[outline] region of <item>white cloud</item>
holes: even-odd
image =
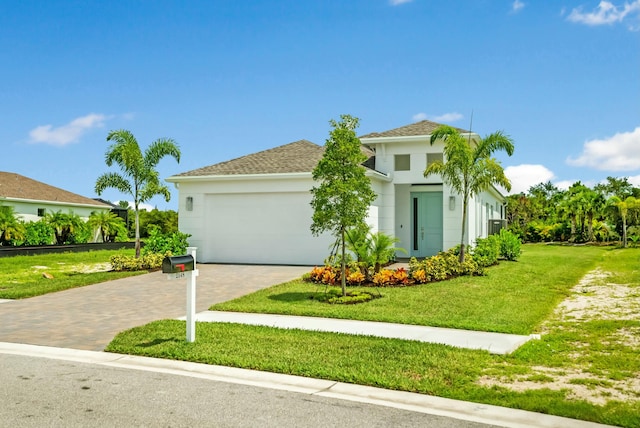
[[[516,13],[523,9],[525,7],[525,3],[519,0],[515,0],[512,5],[512,13]]]
[[[640,175],[635,175],[637,176],[632,176],[628,177],[628,182],[634,186],[635,187],[640,187]]]
[[[545,183],[555,178],[555,174],[543,165],[521,164],[523,165],[511,166],[504,169],[505,174],[511,182],[512,187],[509,194],[517,194],[522,192],[527,193],[529,188],[540,183]]]
[[[615,6],[611,1],[602,0],[594,11],[590,12],[583,12],[582,7],[574,8],[568,16],[567,19],[572,22],[580,23],[591,26],[596,26],[616,23],[621,22],[626,18],[634,15],[640,13],[640,0],[635,0],[630,3],[625,2],[623,6]],[[630,26],[630,29],[636,29],[637,27]]]
[[[396,6],[407,3],[414,1],[412,0],[389,0],[389,4],[393,6]]]
[[[637,127],[634,131],[618,133],[609,138],[592,140],[584,143],[583,152],[578,158],[567,158],[567,164],[574,166],[584,166],[605,171],[627,171],[640,170],[640,127]]]
[[[61,147],[78,141],[80,137],[88,131],[94,128],[98,128],[103,126],[108,117],[102,114],[90,113],[92,114],[77,118],[67,124],[55,128],[51,125],[42,125],[35,128],[29,132],[30,140],[31,143],[43,143]]]
[[[140,203],[139,205],[139,209],[142,210],[151,211],[156,208],[156,207],[146,203]],[[134,209],[135,207],[134,202],[132,201],[127,201],[128,204],[130,209]],[[120,201],[114,201],[113,204],[118,205],[119,205]]]
[[[440,122],[449,123],[458,121],[462,119],[463,115],[456,112],[446,113],[438,116],[428,115],[425,113],[421,112],[412,116],[413,121],[416,122],[423,120],[428,119],[435,122]]]

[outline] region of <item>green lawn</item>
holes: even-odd
[[[159,321],[120,333],[108,347],[108,351],[239,367],[312,377],[421,393],[522,409],[629,427],[640,427],[640,393],[634,383],[640,376],[640,361],[638,355],[639,320],[597,319],[582,321],[562,317],[553,310],[564,297],[576,295],[570,290],[584,274],[596,267],[614,273],[607,281],[621,281],[633,294],[640,290],[640,249],[618,250],[606,248],[526,245],[521,261],[492,267],[484,278],[468,278],[417,287],[380,290],[384,297],[366,304],[347,306],[332,306],[309,300],[309,295],[320,288],[297,281],[281,285],[214,307],[218,309],[304,314],[470,328],[523,333],[539,331],[544,333],[541,340],[529,342],[510,356],[498,356],[483,352],[409,341],[220,323],[198,323],[196,343],[184,341],[185,322],[172,320]]]
[[[145,273],[147,272],[90,272],[108,263],[111,255],[118,254],[134,255],[134,250],[130,249],[121,250],[106,250],[72,253],[55,253],[42,255],[6,257],[0,258],[0,298],[7,299],[17,299],[31,297],[68,289]],[[53,275],[53,279],[48,279],[43,276],[45,272]]]
[[[302,315],[390,322],[519,334],[531,334],[550,313],[558,302],[567,296],[570,288],[587,272],[592,269],[608,250],[595,247],[524,246],[522,259],[517,262],[502,262],[497,266],[489,268],[485,277],[462,277],[452,280],[404,288],[383,288],[379,291],[385,296],[363,305],[327,305],[309,298],[314,293],[324,293],[325,287],[298,280],[278,285],[228,302],[212,305],[211,310]]]

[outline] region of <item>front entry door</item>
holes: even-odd
[[[422,258],[434,255],[443,250],[443,192],[416,192],[411,194],[411,217],[412,230],[411,249],[410,254],[415,257]]]

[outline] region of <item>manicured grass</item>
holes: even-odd
[[[127,249],[120,250],[106,250],[72,253],[59,253],[31,256],[0,257],[0,298],[9,299],[17,299],[30,297],[111,280],[141,274],[147,272],[91,272],[96,265],[108,263],[112,254],[124,254],[133,255],[135,250]],[[54,276],[53,280],[42,277],[45,272]]]
[[[551,312],[558,302],[567,296],[570,288],[610,250],[596,247],[575,247],[536,245],[524,246],[523,255],[519,262],[503,262],[488,269],[486,275],[481,277],[462,277],[447,281],[402,288],[380,288],[383,297],[362,305],[329,305],[310,299],[315,294],[324,292],[326,287],[298,280],[268,288],[231,301],[213,305],[210,310],[267,313],[367,320],[519,334],[530,334]]]
[[[418,287],[380,290],[386,296],[363,305],[343,306],[320,305],[299,294],[308,292],[309,284],[289,283],[228,303],[249,311],[251,307],[280,308],[291,305],[293,313],[377,320],[376,312],[383,313],[384,319],[396,319],[419,325],[430,319],[444,321],[448,315],[458,324],[479,326],[508,324],[508,319],[498,322],[489,315],[494,310],[498,319],[513,317],[521,330],[528,326],[545,332],[541,340],[531,341],[510,356],[498,356],[483,352],[409,341],[220,323],[198,323],[196,343],[185,342],[185,323],[173,320],[159,321],[121,333],[107,346],[107,351],[231,366],[326,379],[510,407],[627,427],[640,427],[640,393],[634,383],[640,376],[637,335],[640,330],[640,321],[601,319],[572,321],[553,314],[553,309],[587,271],[597,267],[609,272],[619,268],[607,281],[622,280],[636,288],[640,279],[639,267],[640,251],[583,247],[527,246],[520,262],[503,264],[489,270],[487,277],[461,279],[427,286],[417,294]],[[394,295],[396,311],[404,312],[393,318],[392,309],[382,306],[376,311],[370,309],[375,303],[391,299],[388,295]],[[437,305],[454,305],[475,319],[465,320],[450,310],[441,310]],[[576,395],[571,386],[593,392],[588,396]],[[520,312],[528,312],[528,304],[536,309],[534,316],[523,316]],[[535,385],[518,389],[520,380]],[[483,302],[489,296],[502,302]],[[552,384],[563,379],[564,383],[558,388]],[[475,298],[464,298],[465,293],[472,293]],[[499,305],[513,306],[517,308],[504,308]],[[484,306],[479,309],[464,306]]]

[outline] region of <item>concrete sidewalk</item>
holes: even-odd
[[[223,322],[265,326],[288,329],[297,329],[391,338],[395,338],[448,345],[461,348],[484,350],[494,354],[509,354],[528,341],[540,337],[536,335],[525,336],[521,335],[474,331],[411,325],[314,317],[248,313],[208,311],[196,313],[196,321],[203,322]],[[184,320],[185,316],[178,319]]]

